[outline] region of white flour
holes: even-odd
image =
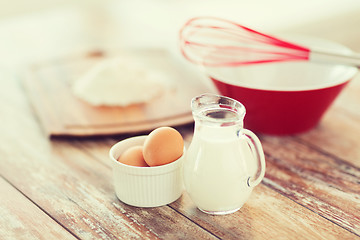
[[[166,89],[166,76],[160,72],[149,69],[134,60],[126,58],[112,58],[101,62],[87,72],[80,78],[75,81],[72,87],[73,93],[79,98],[95,106],[103,105],[114,106],[125,106],[138,103],[144,103],[162,94]]]

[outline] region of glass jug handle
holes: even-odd
[[[242,129],[240,132],[244,134],[249,145],[253,153],[260,164],[260,173],[258,177],[257,178],[253,177],[249,177],[247,181],[248,186],[250,187],[254,187],[259,184],[262,180],[265,174],[265,158],[262,146],[260,141],[256,135],[252,132],[251,131],[246,129]]]

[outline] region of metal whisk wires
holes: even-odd
[[[207,66],[233,66],[272,62],[295,60],[308,60],[310,51],[308,48],[291,43],[282,40],[256,31],[231,21],[213,17],[199,17],[188,20],[180,31],[180,48],[183,55],[190,61],[196,64]]]

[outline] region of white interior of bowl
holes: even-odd
[[[358,70],[355,66],[337,65],[305,61],[292,61],[290,62],[283,62],[245,65],[237,67],[207,67],[206,71],[209,76],[226,83],[239,86],[258,89],[285,91],[298,91],[324,88],[340,84],[354,77]],[[351,50],[340,44],[326,40],[303,36],[282,36],[281,38],[307,47],[319,49],[326,49],[343,53],[351,53]]]

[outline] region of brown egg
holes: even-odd
[[[144,167],[149,167],[147,163],[145,161],[143,155],[143,147],[141,146],[133,146],[135,147],[131,147],[122,153],[118,159],[118,161],[124,164],[133,166]]]
[[[183,155],[184,142],[181,135],[178,131],[173,128],[169,127],[161,127],[154,130],[149,134],[144,143],[143,154],[144,158],[146,162],[149,166],[157,166],[167,164],[172,162],[176,160]]]

